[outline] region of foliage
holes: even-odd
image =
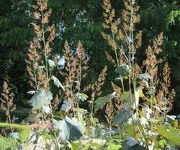
[[[95,101],[95,110],[97,110],[102,109],[105,104],[113,99],[115,95],[115,93],[111,93],[113,94],[106,95],[108,96],[100,97]]]
[[[47,91],[41,90],[35,94],[31,99],[30,101],[33,107],[33,109],[37,110],[41,110],[46,113],[50,113],[51,109],[50,111],[49,105],[51,104],[51,100],[53,99],[52,94],[50,91]]]
[[[59,138],[61,138],[63,140],[71,140],[69,141],[73,140],[78,139],[82,136],[84,135],[85,130],[83,126],[77,119],[78,118],[71,118],[71,119],[68,117],[67,116],[64,120],[56,121],[54,124],[54,128],[59,130]]]
[[[178,11],[172,11],[169,15],[167,25],[171,24],[169,25],[175,25],[175,20],[178,16],[179,18],[180,12],[180,11],[176,10]]]
[[[13,92],[15,94],[14,101],[15,101],[17,105],[26,106],[27,106],[27,102],[24,100],[27,95],[24,86],[27,86],[27,82],[24,79],[26,75],[25,74],[25,70],[24,55],[25,57],[27,51],[26,50],[28,46],[28,42],[32,36],[33,32],[29,25],[31,21],[31,17],[28,12],[32,9],[31,8],[28,2],[22,1],[9,1],[9,2],[2,0],[0,4],[4,6],[3,8],[0,8],[0,40],[1,38],[0,45],[0,65],[1,63],[0,71],[1,73],[0,78],[0,82],[1,84],[0,89],[2,89],[2,87],[4,79],[8,80],[11,83]]]
[[[10,130],[12,126],[13,131],[15,131],[19,133],[19,136],[18,141],[22,142],[22,143],[27,141],[29,139],[30,135],[30,127],[29,127],[25,125],[14,124],[0,123],[0,130],[4,130],[3,129],[6,131],[10,131]]]
[[[107,150],[118,150],[122,148],[121,139],[119,137],[121,136],[114,136],[111,138],[107,139],[107,141],[108,141],[106,145],[107,145]]]
[[[16,140],[12,139],[6,137],[0,136],[0,141],[1,141],[0,145],[0,149],[4,150],[9,148],[13,148],[17,146]]]
[[[179,134],[178,123],[175,116],[166,115],[171,111],[175,92],[171,88],[171,80],[170,69],[168,65],[167,55],[163,50],[163,41],[167,43],[167,34],[156,32],[157,38],[153,36],[153,40],[148,41],[144,36],[150,36],[147,31],[143,29],[139,30],[141,27],[140,23],[139,4],[145,6],[154,7],[157,11],[160,5],[169,3],[165,1],[152,2],[137,2],[134,0],[125,0],[123,7],[119,11],[115,11],[112,6],[118,7],[119,2],[113,2],[111,6],[110,0],[103,0],[103,16],[96,14],[101,2],[86,1],[81,4],[78,0],[72,1],[62,2],[43,0],[32,1],[28,2],[29,10],[28,8],[29,16],[33,17],[33,23],[34,37],[31,41],[29,47],[25,60],[28,77],[26,77],[30,91],[26,92],[32,96],[29,102],[32,107],[31,115],[34,120],[28,121],[31,125],[20,126],[22,125],[0,123],[0,129],[1,133],[8,141],[8,136],[15,140],[16,144],[27,147],[32,144],[40,149],[82,149],[86,150],[91,149],[102,149],[106,150],[127,149],[169,149],[179,145]],[[172,26],[176,25],[178,14],[170,14],[168,18],[163,18],[166,22],[166,30]],[[10,104],[6,106],[13,106],[12,96],[9,93],[8,87],[5,83],[3,98],[8,101],[10,99]],[[92,9],[95,13],[90,14],[85,10]],[[63,51],[56,51],[57,48],[63,47]],[[140,13],[150,11],[144,8]],[[104,16],[103,28],[100,24]],[[8,107],[8,116],[10,116],[10,107]],[[3,108],[6,104],[1,99]],[[57,13],[59,17],[53,17]],[[98,34],[92,34],[95,30]],[[21,144],[28,140],[27,144]],[[90,41],[94,40],[97,45]],[[104,37],[106,43],[102,42]],[[142,60],[140,54],[144,55]],[[84,44],[87,50],[83,49]],[[7,72],[5,79],[8,79]],[[87,32],[82,31],[87,28]],[[65,37],[69,40],[65,42]],[[78,41],[77,37],[83,41]],[[105,54],[108,62],[105,60]],[[99,36],[101,31],[102,37]],[[51,10],[49,6],[53,6]],[[100,46],[100,51],[97,51]],[[169,9],[166,14],[170,12]]]
[[[173,126],[162,125],[158,127],[158,131],[160,135],[168,140],[168,141],[177,146],[180,146],[180,130],[172,127]]]

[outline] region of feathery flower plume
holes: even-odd
[[[49,26],[48,24],[49,22],[49,18],[51,14],[51,10],[47,8],[47,0],[38,0],[36,5],[33,6],[35,10],[34,14],[34,21],[32,25],[36,34],[36,37],[30,43],[30,47],[28,52],[28,56],[26,60],[27,66],[27,70],[30,77],[30,81],[29,82],[32,87],[34,87],[34,89],[38,90],[41,88],[47,89],[49,86],[49,79],[50,81],[49,72],[50,72],[48,64],[48,57],[50,57],[51,53],[51,42],[54,40],[55,36],[55,26],[53,25]]]
[[[15,111],[16,109],[16,105],[15,105],[13,100],[14,96],[14,94],[13,94],[8,86],[8,83],[5,81],[4,80],[3,86],[3,90],[1,94],[0,100],[1,102],[1,107],[3,111],[5,111],[6,118],[7,122],[11,123],[12,122],[11,119],[11,115],[10,113]]]

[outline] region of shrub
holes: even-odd
[[[15,131],[19,133],[19,140],[21,143],[25,142],[29,139],[30,135],[30,130],[29,126],[24,125],[12,124],[4,123],[0,123],[0,132],[2,129],[6,131],[10,131],[12,126],[13,131]]]
[[[17,144],[15,140],[13,139],[8,138],[0,136],[0,149],[3,150],[10,148],[12,148],[16,147]]]

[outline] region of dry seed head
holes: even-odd
[[[156,38],[153,44],[156,55],[157,54],[161,53],[162,51],[163,37],[163,33],[160,33],[158,36],[157,40]]]
[[[118,19],[114,22],[111,24],[111,30],[113,34],[116,34],[118,31],[118,26],[120,23],[120,18]]]
[[[41,12],[45,11],[46,9],[47,11],[47,4],[48,6],[47,2],[49,1],[45,0],[37,0],[37,5],[40,9]]]
[[[112,49],[117,49],[117,47],[116,42],[111,38],[112,37],[108,35],[108,39],[107,39],[108,41],[108,45],[112,47]]]
[[[34,12],[34,19],[39,20],[41,16],[42,15],[38,12]]]
[[[122,30],[119,29],[117,36],[117,39],[122,40],[124,39],[124,35],[122,31]]]
[[[146,66],[146,68],[148,72],[153,79],[156,79],[157,77],[158,71],[157,60],[156,56],[153,51],[151,47],[152,46],[148,46],[148,48],[146,50],[146,55],[147,55],[146,59],[143,63],[143,66]]]
[[[51,15],[51,9],[47,11],[46,11],[43,16],[42,19],[42,24],[44,25],[48,23],[49,22],[49,18]]]
[[[60,105],[60,100],[58,94],[56,94],[55,98],[52,104],[54,109],[57,110],[58,108],[59,103]]]
[[[54,60],[56,67],[58,63],[58,58],[57,60],[58,56],[59,55],[55,54],[54,59]]]
[[[166,62],[164,66],[163,73],[163,79],[167,87],[170,87],[171,82],[170,79],[170,69],[168,63]]]
[[[109,24],[111,24],[115,16],[115,10],[111,8],[111,5],[109,0],[104,0],[103,4],[103,8],[105,12],[103,14],[105,22],[107,26],[104,27],[108,27]]]
[[[79,40],[77,50],[77,57],[73,59],[76,59],[76,63],[78,63],[76,65],[77,67],[75,71],[76,75],[77,84],[76,87],[78,90],[79,92],[80,88],[80,87],[82,79],[86,77],[86,73],[84,73],[88,68],[87,64],[88,62],[85,49],[82,47],[82,44]]]
[[[88,85],[85,87],[84,87],[83,91],[86,92],[92,89],[92,85],[90,84]]]
[[[122,45],[121,46],[119,50],[119,61],[120,65],[123,64],[124,64],[124,55],[123,57],[124,49]]]
[[[35,23],[32,23],[34,30],[39,40],[43,39],[42,38],[42,32],[40,26]]]
[[[97,96],[100,96],[102,93],[102,88],[104,84],[107,73],[107,67],[106,65],[100,74],[97,82],[97,86],[95,91]]]
[[[13,100],[14,96],[14,94],[10,91],[12,90],[8,87],[8,83],[5,81],[4,80],[3,86],[3,90],[0,97],[2,111],[3,109],[5,112],[7,121],[11,121],[12,120],[8,120],[11,118],[10,113],[10,111],[13,112],[16,110],[16,105],[15,105]]]
[[[108,35],[106,33],[102,32],[101,33],[102,37],[106,40],[108,39]]]
[[[138,74],[142,72],[142,71],[138,64],[136,63],[135,62],[134,69],[134,74],[135,78],[136,78]]]
[[[106,104],[105,113],[105,117],[108,124],[111,129],[112,125],[112,121],[114,114],[112,101],[111,101]]]
[[[111,55],[110,55],[108,51],[105,51],[105,53],[107,60],[113,63],[114,65],[115,61]]]
[[[116,92],[116,96],[113,102],[114,109],[113,107],[114,110],[114,114],[115,113],[120,109],[121,101],[120,96],[121,98],[121,88],[112,82],[111,83],[113,90],[114,91]]]
[[[109,29],[110,27],[110,26],[104,23],[103,24],[103,28],[105,29]]]
[[[124,21],[123,28],[125,32],[133,32],[134,30],[134,28],[135,24],[139,23],[140,19],[140,15],[138,15],[136,14],[139,9],[139,5],[138,7],[136,3],[134,0],[133,1],[131,0],[125,0],[124,3],[125,8],[124,9],[122,14],[123,20]]]
[[[119,97],[120,100],[121,91],[121,88],[114,83],[112,81],[111,84],[113,89],[116,93],[117,97]]]
[[[142,44],[142,31],[141,30],[137,33],[136,38],[137,42],[136,45],[136,49],[140,48]]]
[[[49,25],[48,30],[50,33],[48,40],[48,42],[52,42],[54,39],[56,35],[55,25],[54,24],[50,26]]]

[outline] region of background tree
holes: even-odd
[[[62,50],[65,40],[69,41],[71,49],[75,50],[78,42],[80,39],[87,52],[89,59],[89,69],[87,82],[97,80],[98,75],[105,65],[109,66],[110,64],[106,60],[105,51],[111,52],[106,41],[102,38],[101,33],[103,29],[102,25],[103,21],[102,8],[103,0],[88,0],[84,1],[78,0],[69,0],[65,1],[53,0],[49,0],[49,5],[52,9],[52,16],[49,22],[55,24],[57,33],[53,45],[52,52],[62,54]],[[26,93],[27,92],[25,88],[27,84],[25,72],[25,67],[24,58],[27,52],[28,46],[33,34],[32,26],[30,25],[32,14],[31,6],[37,1],[33,0],[26,0],[22,1],[16,0],[1,0],[0,3],[2,7],[0,9],[0,74],[1,72],[0,81],[2,83],[2,77],[8,75],[10,81],[14,87],[14,90],[16,94],[15,101],[22,105],[22,99],[25,99]],[[179,45],[179,31],[180,27],[179,20],[179,2],[176,0],[163,0],[159,1],[151,0],[145,1],[137,1],[140,8],[141,21],[136,30],[142,30],[143,36],[143,40],[142,47],[138,56],[144,58],[145,49],[148,43],[153,41],[153,40],[160,32],[164,32],[163,56],[168,57],[174,80],[174,84],[177,94],[176,99],[180,99],[178,92],[180,88],[179,84],[180,80],[179,78],[180,74],[179,69],[175,69],[174,66],[179,67],[180,62]],[[123,5],[123,0],[117,1],[111,0],[112,7],[115,8],[117,17],[121,16]],[[109,93],[110,87],[110,80],[114,78],[110,67],[108,67],[108,71],[104,88],[104,94]],[[180,107],[176,104],[177,109],[174,109],[177,114]]]
[[[29,41],[32,34],[33,33],[29,25],[30,20],[31,22],[30,6],[28,2],[27,1],[11,0],[5,1],[7,0],[1,0],[0,5],[4,7],[0,7],[0,87],[2,90],[2,86],[3,78],[9,78],[9,80],[12,84],[14,88],[14,93],[16,93],[15,100],[18,104],[23,105],[26,101],[24,95],[26,95],[26,91],[25,87],[27,86],[26,82],[25,73],[25,62],[24,57],[27,52],[27,48],[29,45]]]

